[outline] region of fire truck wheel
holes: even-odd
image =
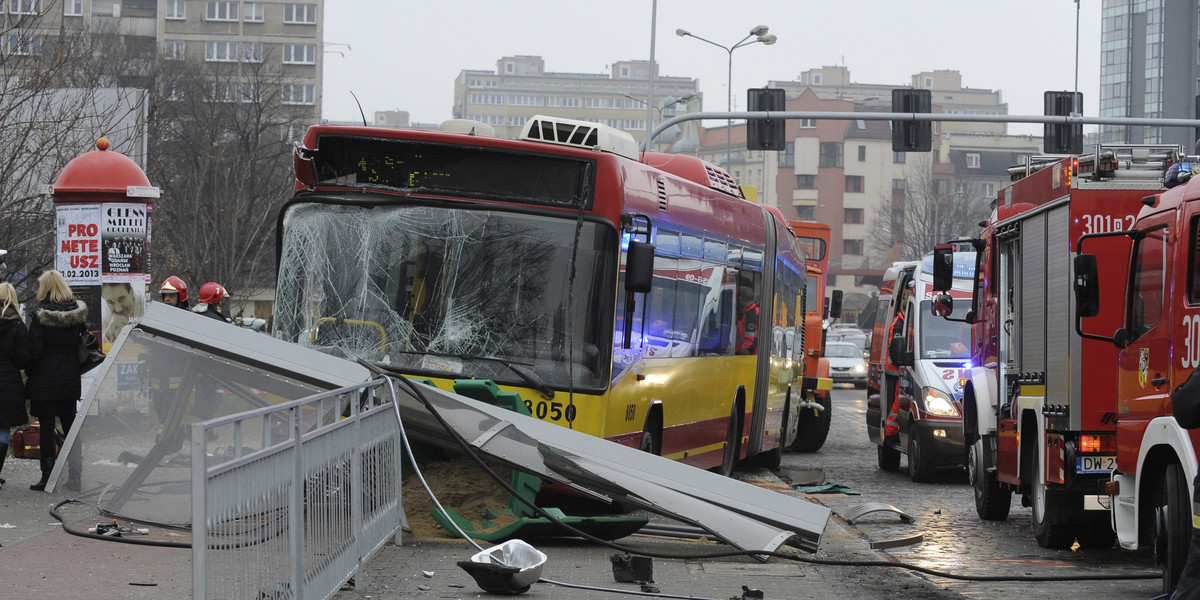
[[[890,471],[898,471],[900,462],[900,451],[885,445],[880,445],[877,447],[878,453],[878,465],[881,470]]]
[[[724,476],[728,476],[732,475],[736,463],[738,459],[741,434],[740,414],[735,404],[730,416],[725,449],[723,457],[722,464],[717,468],[717,472]]]
[[[1181,467],[1177,464],[1172,464],[1167,467],[1164,477],[1161,502],[1156,511],[1155,543],[1156,561],[1162,565],[1162,592],[1169,593],[1177,586],[1185,563],[1190,542],[1191,530],[1191,508],[1189,502],[1189,493]]]
[[[821,405],[822,410],[816,411],[809,409],[801,409],[798,425],[797,435],[791,446],[796,452],[814,452],[820,449],[826,440],[830,427],[832,415],[831,396],[827,393],[822,396],[817,396],[812,399]]]
[[[914,427],[910,426],[907,451],[908,461],[908,471],[911,480],[916,483],[924,483],[933,481],[936,477],[936,467],[925,455]]]
[[[1030,499],[1032,507],[1034,535],[1041,547],[1052,549],[1068,549],[1074,544],[1076,531],[1070,494],[1056,489],[1047,489],[1045,483],[1045,465],[1035,451],[1030,459],[1034,467],[1023,472],[1032,472],[1034,476],[1030,483]]]
[[[981,437],[975,441],[968,451],[968,475],[974,491],[975,504],[978,516],[985,520],[1006,520],[1009,514],[1011,503],[1011,493],[1001,488],[995,471],[989,472],[983,462],[983,447],[984,441]]]

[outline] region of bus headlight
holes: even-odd
[[[936,416],[949,417],[959,417],[959,412],[952,400],[946,393],[938,389],[930,387],[923,387],[923,399],[926,412]]]

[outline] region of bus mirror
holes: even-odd
[[[629,241],[626,264],[625,283],[626,290],[635,293],[647,293],[651,291],[653,274],[654,244],[649,242]]]
[[[941,292],[948,292],[953,286],[954,246],[950,244],[939,244],[935,246],[933,254],[933,284],[934,290]]]
[[[943,293],[939,293],[932,298],[931,311],[934,316],[941,317],[948,317],[953,311],[953,299],[949,294]]]
[[[1080,318],[1093,317],[1099,314],[1100,305],[1097,264],[1095,255],[1089,254],[1079,254],[1074,259],[1074,278],[1073,282],[1076,304],[1076,313]]]
[[[832,290],[830,300],[828,312],[828,318],[836,320],[841,317],[841,309],[843,297],[843,290]]]

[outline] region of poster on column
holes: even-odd
[[[147,247],[148,221],[147,205],[143,203],[104,203],[102,207],[101,232],[102,240],[103,276],[116,275],[144,274],[146,270],[145,259]]]
[[[56,207],[56,239],[58,247],[56,268],[72,287],[100,285],[101,279],[101,236],[100,232],[101,212],[101,204],[82,204],[80,205],[61,205]]]
[[[102,342],[106,350],[114,342],[124,326],[134,319],[139,318],[145,313],[146,303],[146,281],[142,274],[126,276],[106,276],[100,287],[101,303]]]

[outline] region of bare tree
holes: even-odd
[[[148,175],[165,193],[155,206],[155,273],[162,276],[179,275],[196,287],[209,280],[225,285],[236,298],[274,287],[274,230],[279,209],[293,191],[291,139],[303,133],[310,107],[285,103],[285,76],[268,56],[256,62],[204,63],[164,60],[155,80],[150,122],[151,162]]]
[[[955,238],[970,237],[977,233],[979,221],[987,216],[992,202],[983,196],[979,186],[950,176],[936,177],[929,155],[920,155],[914,160],[910,160],[905,166],[905,185],[902,193],[897,190],[882,194],[872,221],[872,229],[882,234],[872,237],[870,248],[872,254],[883,266],[895,260],[917,260],[933,249],[934,245]]]
[[[55,266],[53,207],[46,186],[54,181],[71,159],[95,147],[97,137],[110,136],[115,143],[140,139],[140,94],[120,86],[99,56],[105,51],[100,38],[84,33],[51,37],[19,27],[22,21],[8,21],[8,27],[0,32],[7,45],[0,55],[0,151],[0,237],[0,248],[8,249],[6,278],[13,282],[24,302],[36,291],[32,281],[44,270]],[[119,151],[128,148],[118,145],[112,149]]]

